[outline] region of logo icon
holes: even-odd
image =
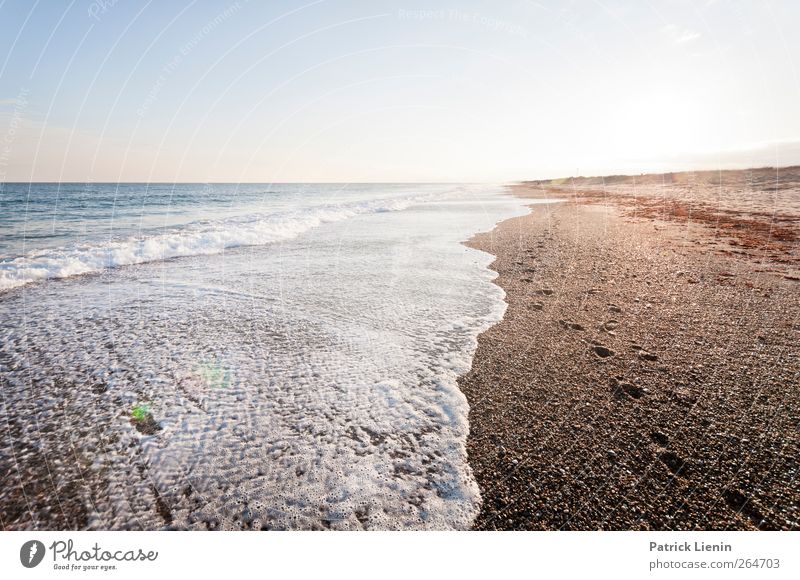
[[[20,550],[20,560],[23,566],[27,568],[33,568],[40,564],[45,555],[45,547],[43,543],[37,540],[32,540],[24,543]]]

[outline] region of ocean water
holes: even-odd
[[[478,334],[503,317],[503,291],[492,283],[491,256],[462,245],[471,235],[528,210],[500,186],[423,184],[277,185],[4,184],[0,198],[0,390],[2,397],[0,472],[7,474],[0,498],[4,529],[457,529],[469,527],[480,506],[480,493],[469,469],[465,449],[468,407],[455,379],[469,369]]]

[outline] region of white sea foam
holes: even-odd
[[[249,245],[220,254],[118,269],[103,275],[41,284],[0,297],[0,377],[7,422],[0,448],[0,469],[13,483],[0,492],[5,526],[17,528],[161,529],[467,529],[479,510],[480,495],[467,460],[468,406],[456,378],[469,369],[479,333],[502,318],[505,307],[502,290],[492,282],[491,256],[458,243],[502,218],[525,213],[520,203],[482,188],[463,189],[442,201],[407,206],[404,211],[381,211],[377,205],[349,219],[339,219],[278,245]],[[160,431],[141,433],[131,413],[134,406],[146,405]],[[28,503],[17,501],[24,484]]]
[[[213,255],[234,247],[263,245],[290,239],[322,224],[344,220],[361,214],[402,210],[413,204],[425,201],[430,196],[413,196],[403,198],[317,206],[294,211],[202,222],[161,234],[154,235],[40,250],[29,254],[0,262],[0,291],[46,279],[70,277],[116,267],[197,255]]]

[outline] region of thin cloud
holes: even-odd
[[[693,41],[700,38],[702,36],[699,32],[689,29],[679,27],[673,24],[670,24],[663,27],[662,30],[674,44],[682,44]]]
[[[675,40],[676,43],[683,43],[692,41],[701,37],[701,34],[695,31],[686,30],[677,38]]]

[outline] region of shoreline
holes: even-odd
[[[532,206],[532,213],[501,222],[493,231],[474,236],[467,244],[495,255],[496,283],[505,291],[508,306],[503,320],[479,336],[471,371],[458,380],[470,404],[468,456],[484,502],[473,529],[659,529],[797,529],[800,525],[796,457],[800,456],[800,395],[794,387],[800,375],[797,347],[800,313],[797,292],[797,214],[792,203],[784,204],[782,240],[763,235],[769,228],[756,227],[746,244],[736,224],[765,218],[763,207],[752,207],[752,192],[733,186],[732,207],[724,207],[734,225],[727,229],[697,210],[705,201],[687,197],[686,187],[618,189],[598,197],[594,184],[571,185],[568,201]],[[517,196],[540,199],[564,195],[564,187],[538,182],[514,185]],[[663,207],[692,207],[691,214],[664,211]],[[786,194],[798,199],[797,188]],[[749,206],[736,207],[739,198]]]

